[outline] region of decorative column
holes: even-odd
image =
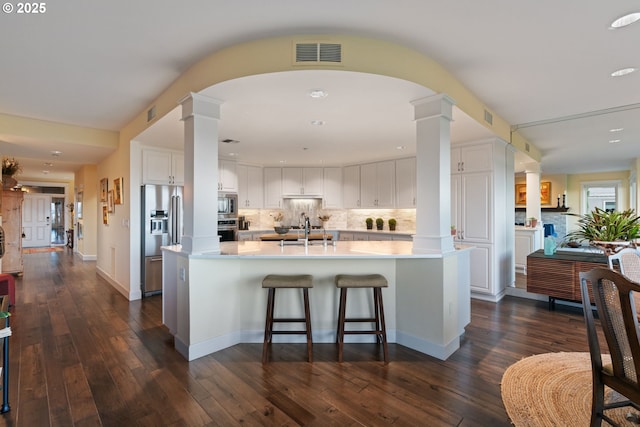
[[[453,241],[450,230],[451,222],[451,182],[450,159],[451,155],[450,132],[450,123],[452,119],[452,108],[455,102],[445,94],[440,94],[412,102],[414,109],[414,117],[416,124],[416,233],[413,239],[413,253],[436,252],[449,252],[454,250]]]
[[[184,197],[183,205],[184,215],[184,234],[182,238],[182,248],[186,253],[220,252],[220,239],[218,235],[217,212],[218,154],[218,138],[221,101],[209,98],[195,93],[191,93],[180,101],[182,108],[182,120],[184,124]]]
[[[534,217],[538,220],[538,224],[541,225],[541,212],[540,189],[540,164],[536,162],[532,162],[527,164],[525,168],[526,182],[526,216],[525,221],[529,218]]]

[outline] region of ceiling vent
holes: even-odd
[[[295,63],[342,63],[342,48],[341,44],[331,43],[296,43],[295,48]]]
[[[492,115],[489,111],[485,110],[484,111],[484,119],[488,124],[492,125],[493,120],[493,116]]]
[[[154,106],[150,108],[147,112],[147,122],[149,122],[153,120],[156,116],[156,107],[154,104]]]

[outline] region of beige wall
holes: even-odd
[[[551,183],[551,200],[550,204],[544,204],[540,206],[544,208],[547,207],[557,207],[557,198],[559,194],[561,198],[560,202],[562,205],[562,195],[567,189],[567,175],[562,174],[550,175],[546,175],[542,174],[540,178],[541,183],[547,181]],[[518,174],[515,178],[515,184],[526,184],[526,176],[523,174]],[[570,202],[569,196],[567,193],[566,205],[570,207],[569,200]]]
[[[97,222],[102,219],[98,215],[98,185],[96,177],[97,169],[95,165],[85,165],[75,173],[75,195],[82,193],[82,218],[78,220],[78,224],[76,228],[76,236],[78,236],[78,229],[82,226],[83,235],[83,239],[77,238],[76,241],[78,254],[85,259],[95,259],[97,252]]]

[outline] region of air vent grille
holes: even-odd
[[[493,116],[492,115],[489,111],[485,110],[484,111],[484,119],[488,124],[492,124],[493,120]]]
[[[342,45],[333,43],[297,43],[295,51],[295,59],[297,63],[312,62],[316,63],[319,62],[342,63]]]
[[[156,107],[154,104],[154,106],[150,108],[147,112],[147,122],[149,122],[153,120],[156,116]]]

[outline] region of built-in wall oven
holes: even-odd
[[[218,234],[220,237],[220,241],[233,241],[237,240],[238,222],[237,218],[226,218],[224,219],[218,219]]]
[[[237,240],[238,224],[238,196],[234,193],[218,193],[218,234],[220,237],[220,241],[233,241]]]

